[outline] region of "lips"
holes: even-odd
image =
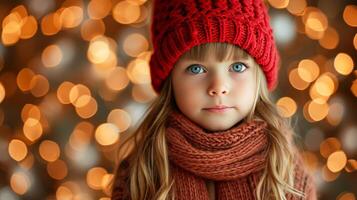
[[[231,108],[228,106],[222,105],[218,105],[213,107],[207,108],[204,109],[222,109]]]
[[[217,106],[216,106],[208,108],[204,108],[204,110],[212,112],[215,112],[220,113],[225,112],[233,107],[229,107],[224,105],[219,105]]]

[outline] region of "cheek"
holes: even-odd
[[[254,99],[254,95],[256,90],[256,84],[255,80],[251,77],[244,77],[246,78],[238,79],[236,80],[233,87],[232,91],[233,91],[235,97],[239,99],[245,99],[249,100]],[[242,98],[243,97],[245,98]]]
[[[200,102],[200,93],[197,87],[191,85],[186,83],[182,84],[182,83],[178,85],[174,86],[174,93],[176,102],[180,109],[185,110],[193,109],[194,108],[200,105],[197,104]]]

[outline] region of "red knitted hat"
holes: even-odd
[[[215,42],[230,43],[238,46],[252,56],[262,69],[266,77],[268,88],[271,92],[276,87],[279,57],[273,36],[273,32],[270,26],[268,12],[262,0],[153,0],[153,14],[151,28],[151,37],[153,45],[153,53],[150,60],[150,70],[152,85],[156,92],[160,93],[164,81],[181,55],[193,47],[201,44]]]

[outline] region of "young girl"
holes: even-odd
[[[150,200],[155,199],[202,200],[217,199],[222,200],[317,199],[313,178],[305,169],[301,158],[294,144],[294,133],[290,125],[290,120],[280,117],[276,108],[269,98],[269,94],[276,86],[279,56],[275,45],[272,31],[269,25],[269,17],[262,1],[256,0],[154,0],[153,18],[151,30],[154,52],[150,61],[152,85],[158,95],[146,113],[143,121],[135,132],[122,136],[118,154],[118,165],[112,189],[112,199]]]

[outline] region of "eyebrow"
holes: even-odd
[[[255,65],[254,64],[254,60],[253,60],[248,57],[244,58],[234,59],[232,59],[220,61],[216,61],[219,62],[230,62],[232,63],[241,61],[247,64],[249,64],[249,66]],[[208,66],[207,64],[208,62],[203,60],[199,60],[191,58],[186,58],[181,61],[182,63],[191,62],[197,62],[202,63],[207,66]],[[185,64],[184,66],[186,66]]]

